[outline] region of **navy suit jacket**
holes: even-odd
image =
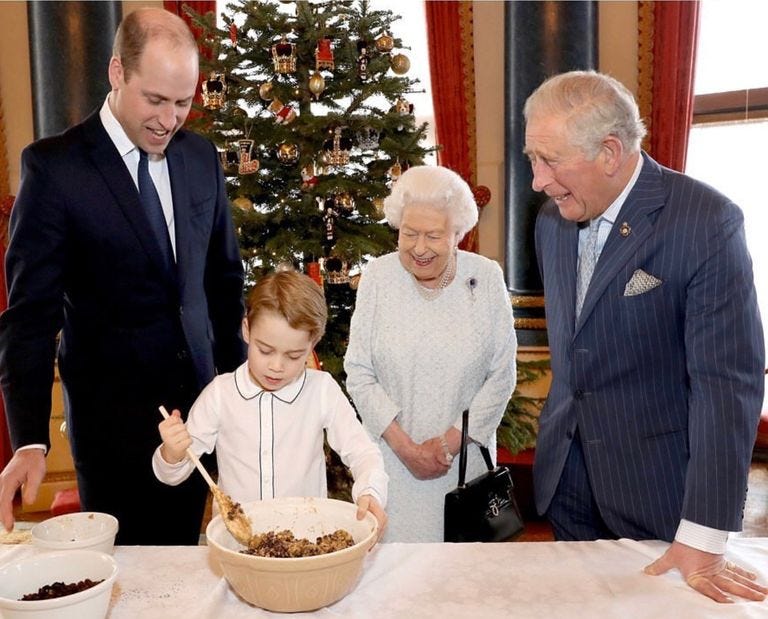
[[[541,209],[536,226],[536,247],[544,286],[552,371],[552,387],[541,415],[534,470],[536,505],[543,514],[555,492],[574,433],[578,427],[594,497],[606,523],[619,537],[673,539],[681,518],[722,530],[740,530],[749,464],[764,391],[764,352],[763,335],[740,209],[712,188],[661,166],[644,154],[642,170],[610,232],[596,266],[578,322],[574,321],[578,229],[576,223],[564,220],[551,200]],[[660,285],[635,296],[625,295],[625,287],[639,269],[662,281]]]
[[[90,457],[104,451],[105,432],[119,431],[125,442],[140,441],[148,459],[159,441],[157,405],[187,406],[217,371],[231,371],[244,360],[245,347],[241,337],[243,270],[216,149],[208,140],[182,129],[173,137],[166,151],[173,198],[177,260],[175,272],[164,270],[160,250],[139,200],[137,188],[96,113],[61,135],[33,143],[22,153],[22,181],[12,213],[6,264],[10,306],[0,319],[0,373],[13,448],[32,443],[49,444],[48,427],[54,359],[59,331],[59,368],[64,383],[70,432],[77,463],[95,466]]]

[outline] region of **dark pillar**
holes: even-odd
[[[32,88],[34,131],[35,139],[57,134],[80,121],[102,104],[110,88],[107,73],[114,35],[122,15],[122,3],[118,1],[93,2],[89,1],[28,1],[29,40]]]
[[[525,127],[522,110],[527,97],[549,76],[574,69],[595,69],[598,61],[597,1],[512,1],[505,4],[505,128],[506,176],[505,199],[506,237],[506,270],[509,288],[512,294],[515,323],[519,342],[523,345],[547,345],[543,290],[536,260],[534,241],[534,228],[536,216],[546,197],[531,190],[532,174],[528,160],[523,154],[525,139]]]

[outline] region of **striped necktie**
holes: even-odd
[[[148,154],[139,148],[138,182],[140,198],[153,232],[161,250],[166,265],[169,269],[174,263],[172,248],[170,243],[169,232],[162,206],[158,193],[150,175],[148,165]]]

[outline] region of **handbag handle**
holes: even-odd
[[[469,410],[464,410],[462,414],[462,433],[459,462],[459,475],[458,486],[461,487],[465,486],[467,458],[468,428],[468,422]],[[477,444],[484,459],[489,471],[495,470],[494,468],[489,450],[483,445]]]

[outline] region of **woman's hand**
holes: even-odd
[[[396,421],[392,421],[382,436],[415,478],[422,480],[439,478],[448,472],[450,465],[446,461],[445,454],[438,438],[434,437],[420,444],[415,443]]]
[[[435,479],[444,476],[450,468],[450,463],[446,462],[445,455],[441,446],[438,438],[432,438],[420,444],[414,444],[413,448],[403,457],[398,454],[403,462],[415,477],[420,480]]]
[[[160,454],[165,461],[171,464],[175,464],[182,461],[186,458],[186,451],[192,444],[192,440],[186,429],[179,410],[174,410],[170,416],[159,423],[158,427],[163,441],[160,450]]]

